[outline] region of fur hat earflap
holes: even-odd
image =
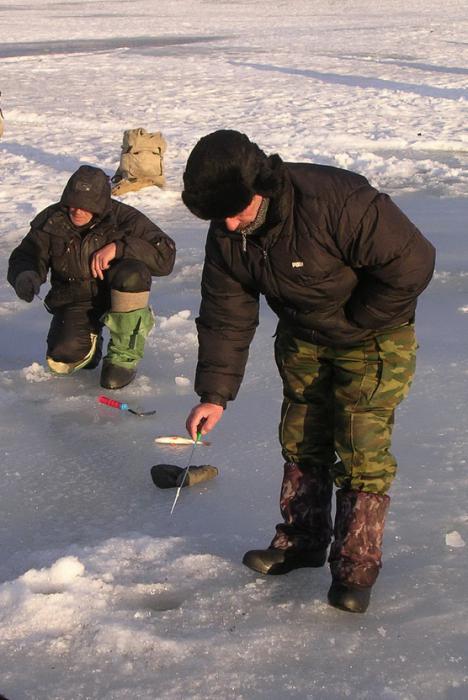
[[[265,197],[274,197],[280,192],[283,186],[284,178],[284,169],[283,162],[279,155],[275,154],[270,156],[262,163],[259,171],[254,183],[255,192]]]
[[[184,174],[184,189],[182,193],[183,202],[194,215],[202,219],[223,219],[238,214],[246,208],[255,194],[271,197],[278,193],[283,181],[282,162],[279,156],[267,156],[255,143],[251,142],[245,134],[232,130],[219,130],[204,137],[197,143],[189,156]]]

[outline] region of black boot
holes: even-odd
[[[391,498],[385,495],[341,489],[336,493],[337,503],[334,532],[334,541],[331,548],[329,558],[332,577],[332,584],[328,593],[328,602],[334,607],[351,612],[365,612],[369,604],[371,591],[380,571],[382,554],[381,550],[385,518]]]
[[[114,390],[119,389],[131,383],[137,374],[137,368],[126,368],[113,364],[106,360],[104,360],[101,373],[100,382],[101,386],[107,389]]]
[[[271,547],[264,550],[250,550],[244,556],[242,561],[244,565],[253,570],[265,575],[280,575],[285,574],[297,568],[310,567],[320,567],[325,564],[327,555],[327,549],[317,550],[298,550],[291,548],[284,550]]]
[[[372,587],[358,588],[341,583],[338,581],[333,581],[328,592],[328,602],[332,606],[345,611],[363,613],[367,610],[370,600]]]
[[[248,551],[244,556],[243,563],[250,568],[263,574],[276,575],[285,574],[296,568],[324,566],[326,555],[332,532],[331,510],[332,482],[328,469],[321,472],[317,470],[303,469],[296,463],[286,462],[284,466],[284,473],[280,497],[280,508],[284,521],[276,526],[276,533],[268,549]]]

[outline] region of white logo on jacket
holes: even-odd
[[[300,268],[304,266],[304,263],[301,261],[293,261],[291,264],[293,268]]]

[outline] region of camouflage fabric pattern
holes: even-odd
[[[276,534],[270,546],[279,549],[286,549],[290,547],[305,550],[326,549],[330,542],[332,533],[331,504],[333,484],[330,473],[324,469],[321,474],[301,469],[297,464],[289,462],[284,465],[284,474],[281,491],[280,506],[284,522],[277,525]]]
[[[337,505],[334,532],[334,540],[330,552],[329,561],[333,579],[346,584],[357,587],[369,587],[374,584],[381,567],[381,550],[385,518],[391,499],[386,495],[380,495],[362,492],[338,490],[336,494],[337,500]]]
[[[348,348],[335,348],[316,345],[293,337],[286,331],[279,329],[275,345],[276,360],[283,382],[284,395],[279,434],[284,459],[313,471],[329,469],[337,487],[349,490],[383,494],[388,491],[396,473],[396,461],[390,450],[395,409],[408,394],[414,373],[417,346],[412,323],[380,334],[360,345]]]

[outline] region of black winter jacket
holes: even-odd
[[[52,312],[65,304],[88,301],[104,312],[108,303],[108,292],[105,282],[93,278],[90,271],[91,256],[99,249],[111,242],[116,242],[116,260],[123,258],[137,259],[145,263],[153,276],[166,276],[172,271],[175,258],[175,243],[162,230],[143,214],[129,205],[110,199],[107,211],[100,217],[96,216],[88,227],[76,228],[69,219],[66,207],[62,203],[53,204],[37,215],[31,223],[31,230],[9,257],[8,281],[14,286],[18,274],[27,270],[34,270],[40,275],[41,281],[45,282],[49,269],[51,270],[51,289],[45,300],[47,308]]]
[[[283,325],[296,337],[317,344],[336,347],[357,345],[386,329],[393,328],[413,320],[418,296],[428,284],[433,274],[435,252],[432,246],[387,195],[379,193],[364,177],[346,170],[310,164],[285,164],[285,185],[281,195],[270,203],[265,224],[258,232],[247,236],[227,230],[222,222],[212,222],[208,233],[202,283],[202,301],[198,320],[199,352],[195,388],[203,401],[224,405],[235,398],[242,380],[250,344],[258,324],[259,294],[263,294]]]

